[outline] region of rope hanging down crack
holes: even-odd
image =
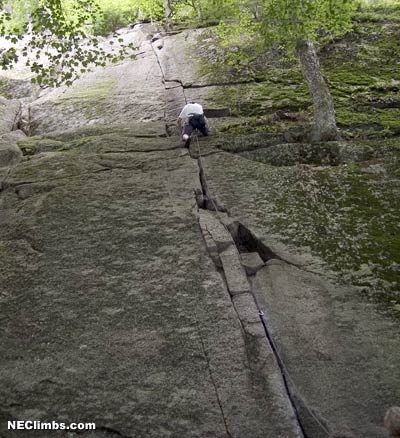
[[[288,398],[295,414],[299,426],[305,438],[308,438],[301,422],[300,416],[295,401],[295,397],[299,399],[308,413],[315,421],[325,435],[330,438],[335,438],[323,423],[318,419],[304,398],[303,398],[279,352],[279,350],[272,336],[268,327],[268,321],[265,313],[260,306],[253,292],[252,295],[258,311],[258,315],[264,328],[265,335],[276,359],[280,370]],[[200,144],[196,132],[194,135],[197,147],[199,166],[203,171],[204,184],[208,193],[206,193],[213,206],[219,220],[228,233],[232,234],[219,215],[220,211],[209,191],[209,187],[200,149]],[[240,253],[236,245],[234,246],[240,260]]]

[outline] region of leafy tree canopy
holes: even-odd
[[[21,58],[25,58],[25,64],[35,75],[32,80],[40,85],[57,86],[63,84],[69,85],[82,74],[89,70],[91,66],[96,65],[104,66],[109,62],[116,62],[131,53],[132,45],[124,45],[122,38],[118,39],[115,49],[109,50],[101,46],[98,39],[89,32],[101,12],[99,7],[94,0],[33,0],[29,2],[22,0],[15,0],[8,2],[0,0],[0,34],[8,43],[8,47],[0,48],[0,68],[9,69]]]
[[[156,21],[164,19],[164,4],[163,0],[136,0],[135,3],[138,8],[138,14],[140,18],[151,18]]]
[[[242,41],[251,38],[255,35],[262,36],[262,40],[257,41],[263,45],[270,46],[276,44],[287,49],[289,53],[293,53],[299,40],[306,40],[315,42],[322,36],[334,36],[349,30],[351,26],[351,17],[356,5],[356,0],[243,0],[238,0],[235,12],[230,18],[236,19],[233,23],[221,22],[218,32],[225,42],[229,41],[231,38],[235,39],[241,36]]]
[[[296,45],[299,40],[305,40],[316,42],[321,35],[328,34],[332,36],[339,34],[350,29],[351,25],[351,16],[355,6],[355,0],[292,0],[289,2],[286,0],[273,0],[264,2],[262,12],[262,24],[261,29],[263,33],[267,38],[267,41],[283,43],[290,50],[295,49]]]
[[[219,34],[229,54],[224,61],[235,65],[244,64],[267,46],[274,45],[287,49],[286,53],[293,54],[298,40],[316,41],[322,38],[331,37],[349,29],[353,10],[357,6],[359,10],[374,5],[400,5],[400,0],[0,0],[0,37],[7,39],[0,49],[0,68],[9,69],[18,61],[25,59],[25,63],[36,76],[32,79],[42,86],[56,86],[63,83],[70,85],[74,80],[93,66],[117,61],[131,54],[132,47],[124,45],[122,40],[116,40],[113,51],[102,45],[96,35],[106,35],[137,19],[150,18],[156,21],[172,19],[176,22],[220,23]],[[239,47],[246,47],[242,52]]]

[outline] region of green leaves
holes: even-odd
[[[32,81],[42,86],[58,86],[62,84],[70,85],[83,73],[88,72],[92,66],[104,66],[109,62],[116,63],[128,56],[133,57],[132,51],[134,48],[132,44],[124,45],[121,37],[115,42],[111,40],[100,48],[99,40],[89,34],[90,25],[97,19],[100,10],[94,0],[31,0],[29,14],[25,23],[13,32],[7,25],[11,18],[9,12],[4,8],[0,10],[0,32],[14,45],[21,42],[19,50],[14,47],[0,50],[0,67],[4,69],[11,68],[18,60],[18,55],[27,58],[25,65],[30,67],[31,71],[36,74]],[[20,0],[14,0],[13,5],[17,6]],[[4,5],[1,1],[0,7]]]
[[[135,2],[143,17],[152,19],[156,21],[160,21],[164,19],[165,15],[164,14],[164,4],[163,0],[136,0]]]
[[[351,17],[358,0],[231,0],[236,2],[236,7],[231,9],[231,13],[219,25],[219,35],[227,46],[235,45],[242,34],[242,41],[246,38],[255,40],[262,35],[263,43],[267,46],[278,46],[285,49],[289,56],[293,55],[298,40],[308,40],[316,43],[322,36],[331,38],[350,29],[351,25]],[[227,19],[234,21],[227,25]],[[238,44],[239,47],[244,44]]]
[[[266,39],[272,43],[277,42],[284,43],[289,51],[294,51],[297,40],[307,40],[316,42],[320,34],[328,34],[334,36],[350,27],[351,14],[355,6],[355,0],[291,0],[290,2],[286,0],[264,0],[263,6],[262,19],[263,24],[262,29]]]

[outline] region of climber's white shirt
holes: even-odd
[[[191,115],[198,115],[203,114],[203,109],[201,105],[197,103],[189,103],[184,106],[178,117],[182,119],[187,118]]]

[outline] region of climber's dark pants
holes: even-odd
[[[205,120],[204,115],[196,115],[190,117],[187,123],[184,124],[182,135],[186,134],[190,137],[194,130],[196,129],[200,131],[204,136],[208,136],[208,131]]]

